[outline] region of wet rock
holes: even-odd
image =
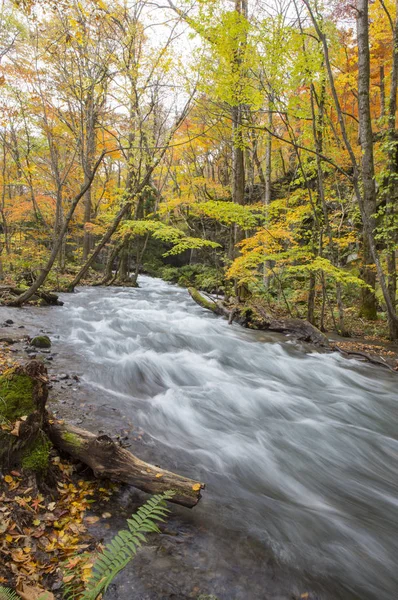
[[[47,349],[51,347],[51,342],[50,338],[46,335],[41,335],[35,337],[31,340],[30,345],[41,349]]]
[[[15,324],[13,323],[15,322],[11,319],[7,319],[6,321],[5,319],[4,325],[7,326]]]
[[[58,379],[61,381],[69,379],[69,375],[64,373],[58,376]]]

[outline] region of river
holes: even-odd
[[[76,394],[75,418],[85,411],[85,424],[96,430],[125,432],[136,455],[206,483],[203,499],[194,510],[174,508],[170,526],[179,535],[166,537],[160,546],[150,546],[113,589],[114,598],[133,598],[153,600],[195,598],[198,591],[216,595],[220,600],[289,599],[308,593],[310,598],[356,600],[393,600],[398,597],[398,448],[397,375],[363,363],[300,347],[282,336],[251,331],[232,325],[197,306],[184,289],[147,277],[140,278],[140,288],[80,288],[76,294],[62,296],[65,306],[46,309],[20,309],[18,320],[30,330],[45,329],[55,334],[56,368],[80,373],[83,382]],[[123,492],[120,502],[129,507],[132,492]]]

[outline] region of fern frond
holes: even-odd
[[[16,592],[9,588],[0,585],[0,600],[20,600],[20,596],[16,594]]]
[[[162,494],[156,495],[151,498],[133,515],[127,521],[128,529],[119,531],[99,555],[93,566],[93,571],[85,590],[79,600],[95,600],[101,592],[105,592],[118,573],[132,560],[142,544],[146,542],[146,533],[161,532],[155,523],[164,521],[169,512],[165,501],[172,499],[174,491],[167,491]]]

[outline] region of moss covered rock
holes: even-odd
[[[41,336],[37,336],[32,339],[30,343],[30,345],[35,347],[38,348],[42,348],[47,349],[51,347],[51,341],[49,337],[45,335]]]

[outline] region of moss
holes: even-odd
[[[49,466],[50,453],[52,446],[51,442],[45,434],[41,433],[31,446],[26,450],[22,458],[22,467],[25,469],[41,473],[45,472]]]
[[[206,299],[199,291],[194,288],[190,287],[188,290],[190,294],[194,301],[204,308],[214,312],[215,304],[209,300]]]
[[[37,336],[31,340],[30,345],[31,345],[38,348],[46,348],[46,349],[51,347],[51,341],[49,337],[44,335],[45,336]]]
[[[63,432],[62,435],[63,440],[70,445],[77,447],[81,447],[81,442],[80,438],[76,435],[70,432]]]
[[[33,399],[33,391],[34,383],[28,375],[20,374],[16,374],[11,371],[7,374],[0,376],[0,417],[9,421],[13,421],[22,416],[29,414],[36,409]]]

